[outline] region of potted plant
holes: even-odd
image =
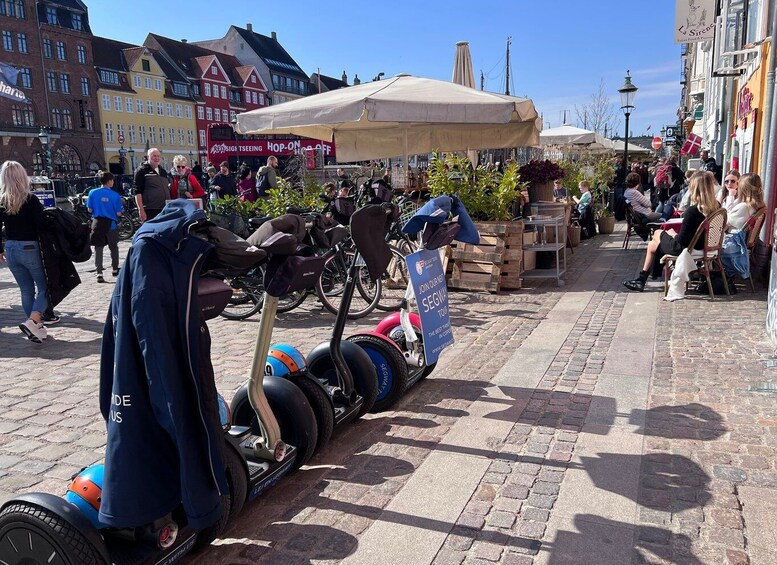
[[[610,234],[614,232],[615,222],[614,214],[608,205],[608,200],[609,190],[606,184],[604,186],[600,185],[596,188],[594,199],[594,210],[597,223],[597,227],[600,234]]]
[[[565,175],[563,170],[557,163],[547,160],[534,160],[519,168],[518,173],[522,182],[528,183],[529,202],[550,201],[554,201],[553,190],[553,181],[561,178]]]

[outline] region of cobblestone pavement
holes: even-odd
[[[765,391],[774,371],[763,363],[773,353],[764,333],[765,291],[714,300],[698,297],[674,303],[661,302],[658,282],[641,295],[624,293],[620,281],[635,274],[645,249],[620,250],[622,232],[585,242],[570,255],[566,287],[546,283],[503,295],[451,292],[451,314],[456,340],[430,377],[410,391],[393,411],[369,415],[337,432],[325,450],[246,509],[214,546],[186,562],[194,564],[313,563],[546,563],[776,563],[774,532],[767,520],[777,512],[775,453],[777,430],[776,396]],[[42,346],[25,340],[16,326],[22,320],[18,291],[5,265],[0,270],[0,500],[31,490],[61,493],[73,472],[104,457],[104,428],[97,406],[98,361],[102,323],[113,284],[96,284],[88,263],[78,267],[84,281],[58,309],[65,315]],[[229,398],[245,377],[259,317],[243,322],[211,321],[215,368],[220,391]],[[274,341],[292,343],[305,352],[328,337],[334,318],[311,301],[278,319]],[[349,330],[371,328],[380,314],[349,324]],[[476,468],[456,478],[458,463]],[[450,489],[434,500],[435,482]]]

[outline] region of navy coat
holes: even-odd
[[[182,504],[191,525],[198,529],[211,525],[219,518],[221,510],[220,495],[228,490],[220,451],[223,433],[209,422],[207,400],[215,398],[214,385],[201,379],[198,359],[200,326],[197,284],[202,263],[213,245],[188,233],[190,224],[205,219],[205,214],[185,200],[175,200],[168,204],[157,217],[143,224],[135,236],[112,297],[104,332],[100,373],[100,409],[107,423],[108,439],[99,520],[106,525],[116,527],[136,527],[163,516]]]

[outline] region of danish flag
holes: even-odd
[[[686,154],[695,155],[699,150],[701,146],[702,140],[700,136],[693,134],[689,134],[687,139],[685,143],[681,149],[680,154],[682,156]]]

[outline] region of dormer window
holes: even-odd
[[[57,11],[56,7],[46,7],[46,19],[47,23],[54,25],[58,25],[58,20]]]
[[[72,27],[74,30],[83,31],[83,23],[81,14],[72,13],[71,16]]]
[[[142,70],[146,72],[150,72],[150,61],[145,59],[143,59],[141,60],[142,64]]]
[[[216,66],[212,66],[211,69],[211,74],[213,75],[217,75],[218,73]]]

